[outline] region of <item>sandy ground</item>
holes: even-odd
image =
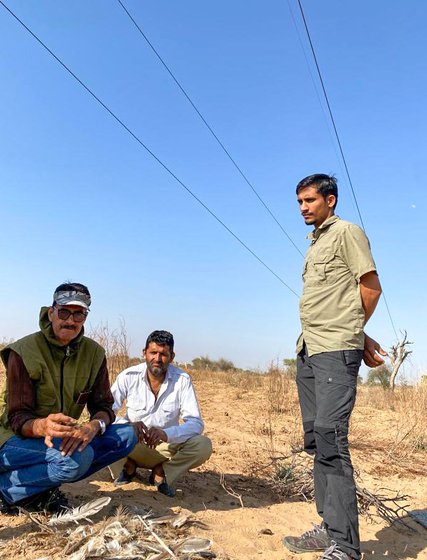
[[[112,496],[110,511],[119,504],[151,507],[160,514],[184,511],[205,525],[191,528],[193,534],[212,539],[217,557],[239,560],[255,559],[284,560],[298,557],[282,547],[281,540],[284,535],[299,534],[311,527],[311,522],[318,522],[314,504],[294,499],[283,499],[272,481],[271,458],[289,454],[290,445],[298,445],[300,435],[298,411],[294,392],[284,403],[282,413],[271,412],[271,398],[266,383],[248,389],[242,379],[234,384],[221,377],[210,378],[197,375],[195,381],[206,425],[205,433],[214,441],[214,452],[209,462],[179,481],[177,497],[173,499],[163,496],[145,484],[146,472],[140,470],[140,478],[123,488],[114,488],[107,469],[84,482],[63,487],[74,506],[102,495]],[[427,508],[426,460],[427,451],[412,453],[410,457],[390,459],[389,451],[395,438],[389,414],[369,407],[357,406],[352,421],[352,454],[354,464],[360,474],[359,485],[377,493],[384,488],[410,496],[407,500],[409,510]],[[373,512],[373,519],[361,516],[362,551],[366,559],[390,558],[395,559],[427,559],[427,530],[411,520],[407,521],[415,529],[411,533],[391,527]],[[49,542],[47,536],[34,551],[27,543],[27,534],[38,530],[27,518],[0,516],[0,542],[11,544],[2,550],[2,558],[26,558],[30,560],[49,556]],[[319,558],[318,554],[298,555],[303,560]]]

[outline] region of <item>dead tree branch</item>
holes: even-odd
[[[395,381],[399,370],[404,361],[412,351],[405,348],[409,345],[414,343],[407,340],[407,334],[406,330],[402,332],[403,337],[402,340],[397,342],[394,346],[392,346],[389,353],[390,359],[392,366],[392,372],[390,378],[390,386],[392,391],[394,391],[395,385]]]

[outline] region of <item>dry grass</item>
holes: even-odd
[[[87,336],[94,340],[103,347],[106,353],[111,384],[113,383],[120,372],[131,365],[132,361],[129,355],[129,342],[124,321],[121,321],[119,329],[114,330],[110,330],[108,324],[101,324],[92,328]]]
[[[354,465],[365,462],[365,470],[368,474],[385,473],[392,475],[407,472],[417,475],[423,470],[427,451],[427,425],[425,417],[427,406],[427,387],[423,385],[413,387],[397,387],[394,392],[375,387],[359,387],[357,401],[351,422],[350,439],[353,452]],[[255,436],[262,458],[248,468],[253,472],[258,471],[264,465],[269,465],[269,474],[276,475],[275,458],[288,456],[291,451],[300,448],[302,444],[301,420],[295,380],[277,367],[272,367],[266,374],[213,372],[209,371],[192,371],[191,375],[199,392],[226,386],[231,399],[244,418],[244,407],[249,405],[256,412],[247,419],[249,432]],[[367,454],[372,460],[366,463]]]
[[[421,384],[413,387],[397,387],[394,392],[377,387],[359,386],[356,406],[352,418],[351,439],[355,449],[368,448],[385,451],[389,463],[397,465],[408,460],[416,454],[427,452],[427,384]],[[216,372],[209,370],[192,370],[191,374],[196,386],[226,386],[237,401],[241,399],[242,405],[249,399],[260,409],[255,423],[251,427],[252,431],[268,440],[266,446],[274,455],[276,438],[286,434],[291,448],[301,444],[300,414],[295,381],[275,364],[264,374],[240,372],[242,371]],[[129,356],[129,344],[124,323],[118,329],[113,331],[105,324],[93,328],[89,335],[105,348],[112,382],[118,373],[134,362]],[[4,365],[0,361],[0,383],[3,384],[5,375]]]
[[[382,444],[388,448],[388,456],[400,460],[408,459],[415,453],[427,451],[427,424],[426,420],[427,402],[427,386],[422,384],[412,387],[399,387],[392,391],[376,387],[360,387],[358,398],[358,407],[361,411],[363,408],[381,411],[381,425],[377,427],[381,434]]]

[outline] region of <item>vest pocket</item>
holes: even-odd
[[[90,395],[91,391],[89,390],[87,391],[83,391],[79,393],[78,393],[77,397],[74,398],[74,402],[75,404],[83,407],[86,405]]]

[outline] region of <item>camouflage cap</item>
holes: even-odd
[[[91,303],[91,299],[90,295],[78,290],[57,290],[54,294],[53,299],[55,304],[62,305],[75,305],[83,307],[88,309]]]

